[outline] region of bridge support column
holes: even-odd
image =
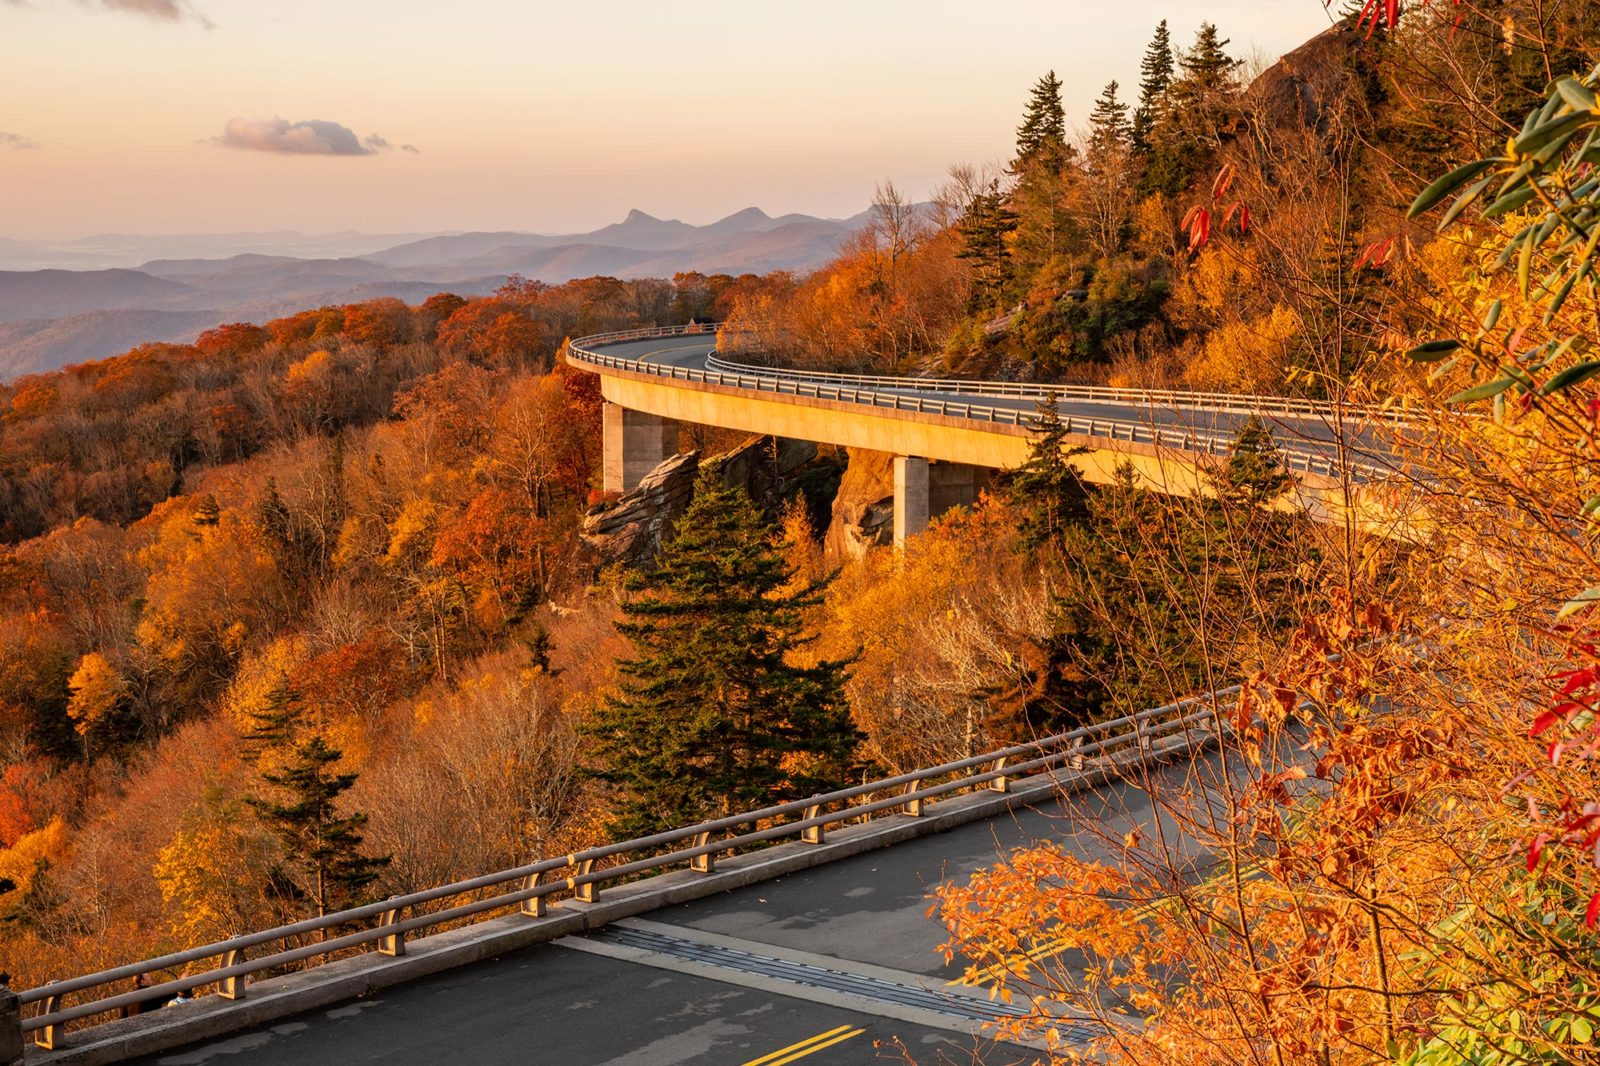
[[[3,984],[0,984],[0,1066],[21,1066],[24,1061],[20,1006],[18,996]]]
[[[630,491],[657,465],[677,452],[678,421],[626,408],[608,401],[603,407],[603,491],[623,493]]]
[[[931,519],[959,506],[970,506],[976,503],[980,492],[989,484],[994,472],[982,467],[958,463],[932,462],[918,457],[896,457],[894,461],[894,545],[902,548],[909,537],[923,531]]]
[[[925,458],[896,456],[893,467],[894,497],[893,542],[896,548],[903,548],[910,537],[922,532],[926,528],[930,515],[930,493],[929,462]]]

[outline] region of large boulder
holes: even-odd
[[[775,515],[785,496],[790,476],[817,457],[819,448],[811,442],[765,435],[752,437],[738,447],[708,461],[716,466],[725,485],[743,487],[754,502],[770,515]]]
[[[660,463],[631,491],[612,503],[599,505],[585,516],[582,537],[602,565],[620,564],[634,568],[650,568],[659,556],[661,546],[689,505],[701,463],[697,452],[676,455]],[[716,469],[725,485],[743,487],[758,505],[774,515],[783,500],[789,477],[818,455],[813,443],[769,436],[755,436],[731,451],[704,461]]]
[[[890,453],[850,448],[846,468],[832,508],[832,516],[824,541],[825,556],[835,562],[861,558],[872,546],[891,543],[893,534],[894,493],[894,455]]]
[[[658,557],[662,543],[690,502],[699,467],[699,453],[691,451],[671,457],[659,464],[632,490],[613,503],[599,505],[585,516],[581,538],[595,553],[603,566],[618,563],[631,567],[648,566]]]

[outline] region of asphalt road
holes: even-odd
[[[926,913],[932,886],[989,864],[1013,847],[1049,838],[1088,857],[1115,858],[1123,833],[1138,824],[1148,833],[1158,820],[1145,790],[1120,783],[680,906],[665,908],[622,927],[681,936],[685,945],[714,953],[734,948],[741,957],[803,963],[851,978],[869,992],[848,1002],[813,984],[777,981],[728,967],[683,965],[680,960],[617,946],[617,926],[588,939],[571,938],[388,990],[366,999],[142,1061],[173,1066],[307,1066],[324,1063],[602,1064],[752,1066],[848,1064],[902,1061],[900,1045],[919,1063],[1010,1063],[1036,1061],[1029,1049],[988,1042],[976,1024],[938,1016],[951,1006],[988,1010],[987,988],[962,986],[963,962],[945,963],[937,950],[945,931]],[[1223,764],[1214,753],[1158,772],[1164,788],[1187,783],[1212,793]],[[881,989],[920,984],[933,1006],[910,1017],[870,998]],[[1180,844],[1197,861],[1204,861],[1197,846]]]
[[[1163,427],[1181,427],[1233,435],[1249,417],[1247,413],[1199,408],[1178,408],[1063,397],[1058,404],[1061,415]],[[708,334],[653,338],[603,345],[605,355],[705,370],[707,357],[715,352],[715,338]],[[1274,413],[1260,416],[1280,444],[1306,453],[1329,454],[1341,430],[1324,414]],[[981,405],[1030,413],[1037,409],[1032,399],[951,393],[909,385],[900,389],[879,388],[875,391]],[[1370,427],[1347,423],[1342,430],[1357,459],[1382,465],[1388,459],[1388,450]]]

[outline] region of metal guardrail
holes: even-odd
[[[606,345],[653,338],[716,334],[716,323],[614,332],[569,341],[568,357],[593,366],[671,379],[757,391],[809,397],[1028,428],[1037,425],[1034,412],[919,395],[917,390],[964,391],[974,394],[1040,399],[1053,392],[1060,399],[1113,400],[1157,409],[1174,405],[1166,398],[1183,397],[1190,408],[1216,407],[1224,398],[1234,410],[1264,413],[1328,413],[1329,405],[1309,401],[1203,393],[1182,393],[1072,386],[1031,385],[831,374],[752,367],[721,360],[709,352],[707,370],[615,356],[600,350]],[[1187,426],[1160,426],[1141,421],[1062,414],[1059,420],[1069,434],[1150,445],[1212,456],[1231,454],[1234,436]],[[1385,465],[1348,458],[1342,463],[1326,448],[1302,447],[1275,441],[1287,469],[1337,478],[1341,469],[1373,479],[1392,472]],[[985,394],[982,390],[1026,390]]]
[[[595,902],[607,882],[684,867],[703,873],[713,872],[717,856],[791,838],[812,845],[825,843],[827,828],[881,816],[920,817],[929,803],[965,790],[1009,791],[1013,780],[1049,775],[1065,788],[1094,774],[1139,765],[1188,752],[1227,726],[1216,705],[1240,690],[1236,686],[1041,739],[799,800],[521,866],[29,989],[18,994],[23,1007],[41,1005],[20,1027],[42,1048],[58,1047],[67,1023],[215,984],[226,999],[243,998],[250,975],[369,946],[384,955],[404,955],[408,934],[513,908],[530,917],[543,917],[549,898],[564,893],[583,902]],[[74,994],[209,961],[215,964],[185,976],[68,1004]],[[283,946],[251,958],[248,952],[277,942]],[[667,852],[633,859],[628,856],[664,848]],[[439,910],[422,910],[431,904],[446,904]]]
[[[1053,393],[1058,400],[1081,400],[1157,408],[1227,410],[1273,415],[1326,416],[1334,409],[1328,402],[1297,398],[1211,392],[1012,382],[994,382],[959,379],[847,374],[760,366],[727,360],[713,354],[707,360],[708,368],[729,373],[766,374],[791,380],[866,385],[883,388],[917,389],[935,392],[1041,400]],[[1343,410],[1364,420],[1409,422],[1409,414],[1368,404],[1347,404]]]

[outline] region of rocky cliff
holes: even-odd
[[[585,516],[582,536],[602,566],[619,563],[631,567],[650,567],[693,497],[693,488],[702,464],[697,451],[672,456],[653,469],[634,489],[613,503],[599,505]],[[817,447],[809,442],[756,435],[731,451],[704,461],[717,469],[725,485],[743,487],[757,504],[774,514],[784,499],[790,476],[817,457]]]

